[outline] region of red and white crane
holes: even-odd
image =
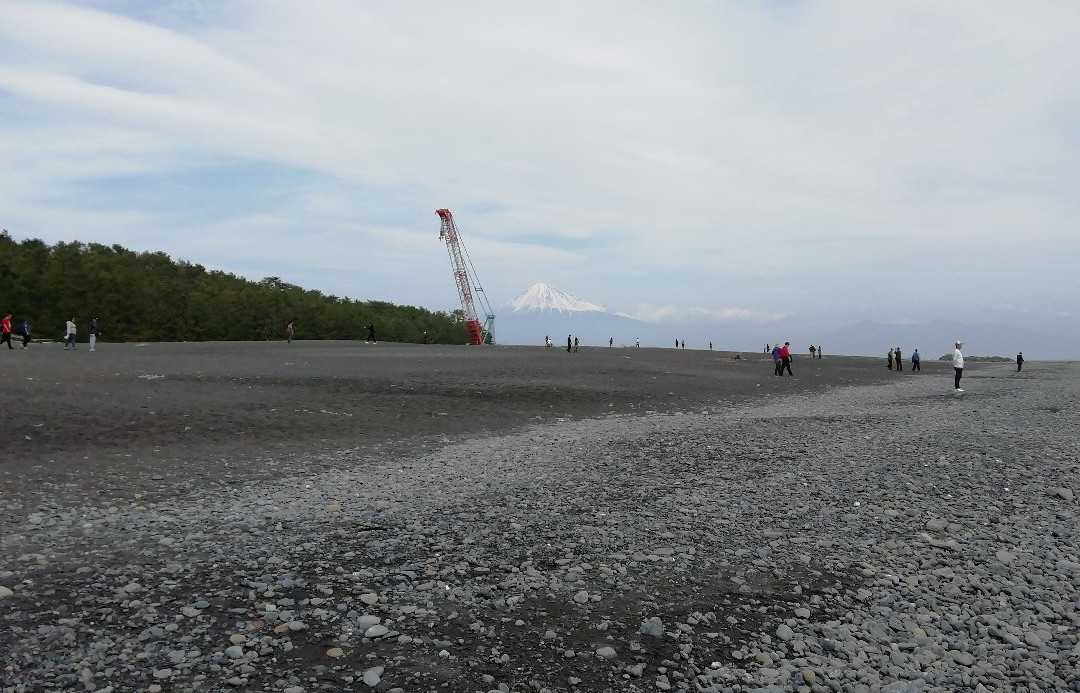
[[[485,293],[476,276],[475,268],[461,239],[450,210],[439,208],[436,212],[440,219],[440,239],[445,240],[451,262],[454,277],[458,292],[470,344],[479,345],[493,342],[493,332],[494,316]],[[485,321],[480,323],[474,300],[474,293],[485,313]]]

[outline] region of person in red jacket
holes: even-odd
[[[791,365],[790,342],[785,342],[784,346],[781,349],[781,367],[779,375],[783,375],[784,370],[786,369],[788,374],[793,376]]]
[[[4,316],[0,322],[0,344],[7,343],[9,349],[14,349],[11,342],[12,332],[11,314],[9,313]]]

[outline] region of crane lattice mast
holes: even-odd
[[[469,338],[470,344],[480,345],[493,340],[493,325],[495,317],[482,287],[476,277],[476,271],[461,240],[450,210],[439,208],[436,212],[440,219],[440,239],[445,240]],[[485,323],[480,323],[474,300],[474,292],[485,312]],[[470,267],[473,274],[470,282]]]

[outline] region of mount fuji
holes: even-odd
[[[550,337],[556,346],[564,345],[567,334],[578,337],[582,345],[607,346],[610,338],[615,345],[632,346],[639,338],[643,346],[659,344],[658,326],[608,312],[600,305],[570,294],[543,282],[537,282],[506,305],[510,309],[495,318],[495,341],[500,344],[543,345],[545,337]]]
[[[507,305],[516,313],[521,312],[557,312],[562,313],[587,312],[604,312],[603,307],[567,293],[557,288],[542,282],[537,282]]]

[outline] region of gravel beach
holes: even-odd
[[[796,359],[795,378],[775,378],[764,355],[678,350],[489,348],[299,343],[102,345],[93,355],[43,344],[0,358],[8,395],[2,421],[10,446],[0,468],[0,691],[657,691],[827,691],[1080,690],[1080,549],[1077,541],[1080,363],[981,364],[965,372],[963,395],[954,394],[948,364],[924,362],[924,372],[895,374],[877,358]]]

